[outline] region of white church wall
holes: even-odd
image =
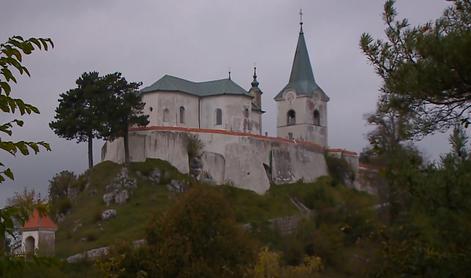
[[[230,131],[236,131],[256,134],[260,134],[261,130],[261,115],[251,110],[251,98],[246,96],[226,95],[211,96],[200,98],[185,93],[173,92],[158,92],[144,94],[142,100],[145,104],[144,113],[149,115],[149,122],[148,126],[169,126],[193,128],[223,129]],[[220,108],[222,112],[222,122],[220,125],[216,124],[216,109]],[[184,119],[183,123],[180,122],[180,107],[184,107]],[[168,114],[164,122],[164,112],[167,108]]]
[[[252,111],[250,116],[252,129],[250,133],[262,135],[262,113],[254,111]]]
[[[246,96],[228,95],[219,95],[217,96],[203,97],[200,102],[201,110],[201,128],[216,129],[222,129],[232,131],[249,132],[248,128],[244,129],[244,121],[247,128],[251,112],[251,98]],[[216,109],[222,109],[222,124],[217,126],[216,120]],[[244,117],[244,110],[248,108],[249,117]]]
[[[289,183],[302,179],[307,182],[314,181],[319,177],[327,174],[327,168],[323,152],[311,150],[303,145],[281,142],[275,140],[246,136],[239,136],[221,133],[199,132],[194,132],[204,144],[202,159],[203,163],[203,171],[207,172],[217,184],[230,183],[237,187],[252,190],[263,195],[269,188],[271,179],[276,183]],[[170,131],[132,131],[129,136],[131,161],[143,161],[147,158],[156,158],[168,161],[182,173],[189,173],[187,150],[185,146],[185,133]],[[123,160],[123,148],[121,139],[106,143],[103,153],[103,160],[110,160],[121,164]],[[142,156],[142,146],[146,147]]]
[[[168,126],[189,127],[198,128],[198,97],[184,93],[176,92],[157,92],[155,93],[148,93],[143,95],[142,100],[145,104],[144,113],[149,115],[149,126]],[[183,123],[180,120],[180,107],[185,108]],[[168,108],[168,114],[167,121],[164,121],[164,110]]]

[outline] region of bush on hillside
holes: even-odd
[[[350,165],[345,159],[336,157],[330,155],[326,155],[326,161],[328,168],[329,174],[333,180],[333,185],[342,184],[349,185],[353,183],[355,179],[355,175],[354,171]]]
[[[247,266],[253,263],[255,254],[254,243],[236,222],[233,212],[221,194],[213,189],[205,187],[195,187],[181,197],[165,216],[151,225],[148,240],[150,245],[155,248],[159,263],[161,277],[197,276],[206,277],[241,277]]]
[[[162,216],[151,221],[148,227],[146,236],[148,247],[137,250],[128,250],[117,254],[106,261],[102,269],[120,277],[134,277],[138,275],[146,275],[150,277],[243,277],[248,268],[252,266],[255,260],[256,245],[236,221],[233,212],[228,203],[216,189],[200,186],[196,186],[178,198],[175,204]]]

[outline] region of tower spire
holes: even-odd
[[[314,77],[313,71],[308,52],[304,36],[303,29],[303,12],[301,9],[299,13],[300,19],[300,30],[290,76],[288,84],[284,88],[275,98],[275,100],[279,100],[283,98],[283,93],[289,90],[295,91],[297,95],[302,96],[312,96],[316,92],[320,94],[322,98],[328,101],[328,97],[317,84]]]
[[[301,8],[299,12],[300,18],[300,32],[302,35],[303,31],[303,12]]]
[[[254,70],[253,79],[252,84],[251,82],[252,87],[258,87],[259,83],[257,80],[256,67],[257,66],[254,66]]]

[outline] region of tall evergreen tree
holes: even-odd
[[[107,89],[107,102],[106,109],[103,107],[106,112],[106,129],[102,132],[102,136],[107,137],[110,141],[119,137],[123,137],[125,156],[125,164],[129,164],[129,143],[128,128],[134,125],[143,126],[148,125],[148,115],[143,115],[143,109],[145,104],[142,101],[138,89],[142,83],[138,82],[128,82],[118,71],[117,73],[109,74],[103,77],[103,81]]]
[[[77,87],[61,94],[59,101],[59,105],[56,109],[55,121],[50,122],[50,126],[57,135],[66,139],[71,140],[75,139],[79,142],[88,142],[88,154],[89,168],[93,167],[93,138],[102,138],[104,125],[104,114],[102,104],[105,100],[106,94],[102,81],[97,72],[91,72],[87,73],[83,73],[81,77],[76,81]]]
[[[360,46],[377,73],[384,81],[381,90],[389,109],[397,111],[409,113],[409,120],[414,124],[411,135],[420,137],[438,130],[443,131],[453,127],[458,120],[467,127],[471,121],[469,114],[471,110],[471,2],[467,0],[453,0],[451,6],[434,22],[411,27],[407,19],[396,20],[397,13],[394,7],[395,0],[389,0],[385,3],[383,16],[386,26],[385,32],[387,40],[374,40],[371,35],[364,33],[361,38]]]

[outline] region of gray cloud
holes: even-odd
[[[367,144],[364,135],[367,131],[363,115],[374,110],[380,80],[376,76],[359,49],[358,42],[362,31],[381,37],[383,26],[381,16],[383,1],[377,0],[290,0],[209,0],[127,1],[123,0],[83,1],[52,0],[48,1],[4,0],[0,10],[0,42],[13,35],[51,37],[55,43],[55,49],[46,53],[36,53],[27,58],[26,62],[32,74],[32,78],[22,78],[13,93],[38,106],[42,115],[27,117],[24,128],[15,130],[14,139],[44,140],[52,143],[53,151],[23,158],[12,158],[3,153],[0,158],[15,170],[16,181],[0,185],[0,203],[13,192],[22,190],[23,186],[34,188],[45,196],[49,179],[60,170],[67,169],[81,173],[87,166],[86,145],[60,139],[49,130],[48,123],[52,120],[59,93],[75,86],[74,81],[82,72],[96,70],[103,74],[119,70],[128,80],[141,81],[147,86],[166,73],[197,81],[225,78],[230,66],[233,79],[245,88],[249,88],[253,64],[257,63],[260,85],[264,92],[263,103],[267,112],[263,120],[266,131],[275,135],[276,108],[273,97],[287,82],[298,35],[298,10],[303,7],[306,39],[317,81],[331,98],[329,105],[329,145],[359,151]],[[400,15],[409,18],[414,25],[438,17],[447,3],[442,0],[400,0],[398,6]],[[449,148],[442,136],[427,139],[424,149],[434,157]],[[95,161],[99,160],[101,141],[95,145]]]

